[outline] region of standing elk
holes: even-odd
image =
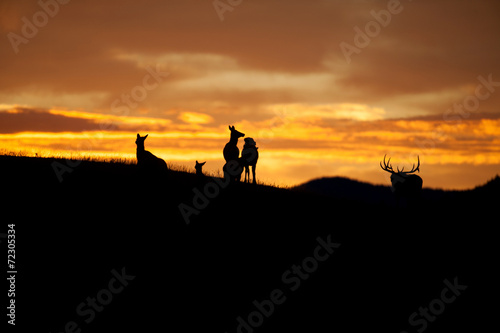
[[[226,163],[223,167],[223,171],[226,178],[226,175],[232,181],[240,181],[243,170],[244,165],[240,157],[239,158],[240,152],[237,146],[239,138],[246,135],[236,130],[234,126],[229,126],[230,134],[230,140],[225,146],[223,150],[223,155]]]
[[[255,176],[256,172],[256,166],[258,159],[259,155],[258,151],[258,147],[256,147],[256,143],[253,138],[248,137],[244,139],[245,143],[241,155],[241,160],[243,163],[245,170],[245,177],[244,182],[250,182],[250,165],[252,168],[253,180],[253,184],[256,184],[256,180]]]
[[[397,172],[393,170],[393,168],[390,163],[390,159],[386,162],[386,155],[384,155],[383,166],[380,162],[380,165],[383,170],[391,173],[392,190],[396,198],[397,204],[399,204],[399,199],[403,197],[407,199],[409,203],[419,198],[422,188],[423,182],[422,178],[414,174],[415,172],[419,172],[420,163],[419,156],[417,156],[418,161],[417,166],[413,165],[411,170],[405,172],[403,167],[400,171],[397,166]]]
[[[240,152],[238,146],[237,148],[238,138],[243,137],[246,135],[236,130],[234,126],[229,126],[230,134],[230,140],[225,146],[223,150],[223,155],[226,162],[233,161],[231,160],[236,160],[239,158],[239,154]]]

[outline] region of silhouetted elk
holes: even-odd
[[[202,177],[204,176],[202,169],[202,167],[207,163],[205,162],[200,163],[196,160],[195,168],[196,172],[196,175]]]
[[[241,160],[245,169],[245,177],[244,182],[250,182],[250,166],[252,166],[253,182],[256,185],[256,176],[255,178],[256,166],[259,155],[258,151],[258,147],[256,147],[256,143],[253,138],[248,137],[244,139],[245,143],[242,152]],[[248,175],[248,180],[246,179]]]
[[[205,179],[206,178],[204,174],[203,173],[202,169],[206,162],[200,163],[196,160],[195,168],[196,172],[196,181],[199,183],[203,182]]]
[[[238,139],[246,135],[236,130],[234,126],[228,126],[231,133],[230,136],[230,140],[225,146],[223,150],[223,155],[226,162],[223,168],[224,176],[229,178],[231,182],[237,181],[239,182],[241,178],[241,174],[243,170],[243,162],[239,156],[239,148],[237,147]]]
[[[422,178],[412,173],[419,171],[420,163],[419,156],[417,156],[418,162],[417,166],[413,165],[411,171],[404,171],[404,167],[400,171],[398,167],[396,173],[393,169],[390,163],[390,159],[386,162],[386,155],[384,155],[383,166],[381,162],[380,165],[383,170],[391,173],[392,190],[396,197],[397,204],[399,204],[399,199],[403,197],[407,199],[409,203],[419,198],[421,193],[423,182]]]
[[[166,170],[167,168],[166,162],[162,159],[157,157],[150,152],[145,150],[144,142],[149,135],[142,137],[137,133],[137,138],[135,142],[137,146],[137,152],[136,150],[137,160],[137,164],[141,169],[156,170]]]
[[[243,137],[246,135],[236,130],[234,126],[229,126],[229,130],[231,131],[230,137],[230,141],[226,144],[223,150],[223,155],[226,162],[228,162],[232,160],[237,160],[239,157],[239,150],[237,146],[238,140],[238,138]]]

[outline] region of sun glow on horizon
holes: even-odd
[[[442,168],[464,165],[473,165],[494,168],[500,164],[500,138],[495,134],[500,132],[500,119],[471,119],[454,125],[433,120],[383,119],[384,110],[363,105],[348,104],[307,106],[298,104],[280,106],[268,106],[269,118],[262,120],[242,120],[234,123],[235,127],[256,140],[260,155],[258,166],[258,177],[286,185],[297,185],[313,178],[336,175],[354,178],[378,184],[387,181],[377,165],[385,153],[409,165],[419,154],[424,172],[437,167]],[[178,111],[178,119],[153,118],[144,116],[119,116],[89,112],[52,109],[45,111],[27,111],[21,108],[0,111],[12,117],[32,112],[39,117],[56,117],[55,122],[85,121],[80,131],[25,131],[0,134],[0,149],[6,151],[23,151],[32,156],[53,156],[63,158],[91,157],[107,159],[135,159],[135,137],[137,133],[149,134],[145,148],[169,163],[179,164],[190,171],[196,160],[208,161],[205,171],[219,173],[224,163],[222,149],[229,139],[228,125],[216,124],[212,117],[199,112]],[[423,186],[454,188],[469,188],[475,185],[472,180],[450,184],[446,177],[441,179],[434,177],[433,181],[425,182]],[[239,140],[240,152],[243,147],[243,140]],[[346,114],[352,113],[353,117],[346,119]]]

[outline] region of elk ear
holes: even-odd
[[[202,166],[206,164],[206,160],[205,162],[201,163],[201,167]]]
[[[144,138],[145,140],[148,136],[148,133]]]
[[[137,138],[140,138],[139,132],[137,135]]]

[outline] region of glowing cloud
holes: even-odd
[[[202,113],[196,112],[182,112],[177,118],[187,123],[196,124],[207,124],[213,122],[214,119],[210,115]]]

